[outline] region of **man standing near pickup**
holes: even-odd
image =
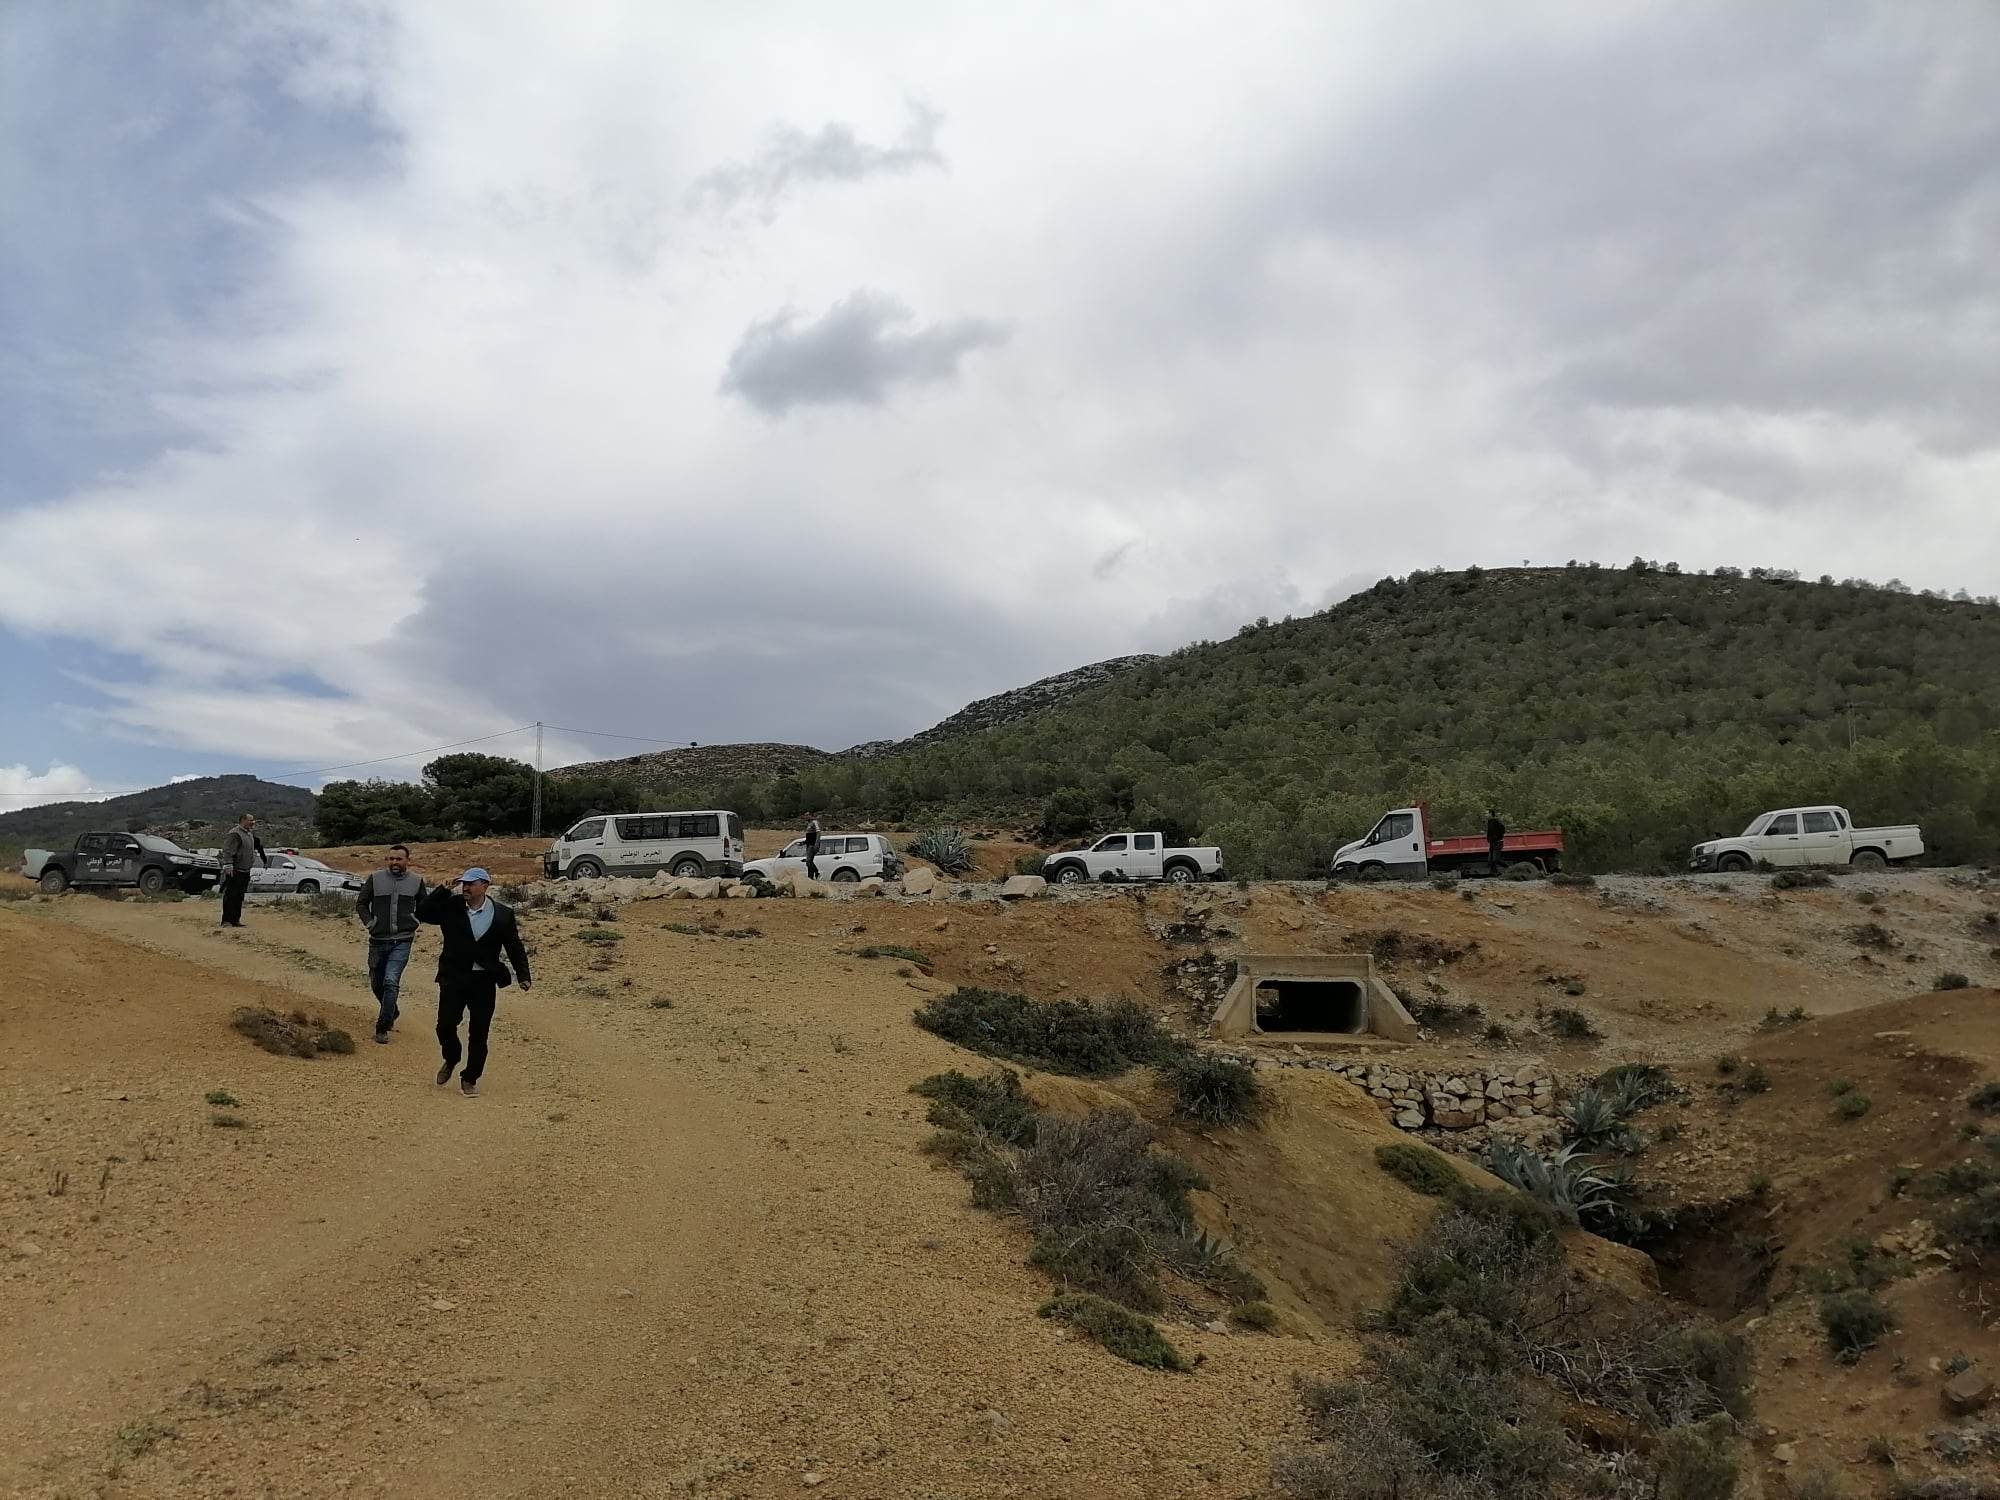
[[[820,824],[816,813],[810,814],[804,831],[806,868],[809,880],[817,881],[816,858],[821,836]]]
[[[458,1025],[470,1014],[461,1085],[463,1095],[476,1098],[487,1055],[488,1038],[499,990],[514,982],[501,953],[513,966],[523,992],[531,990],[529,963],[512,909],[488,897],[490,877],[485,869],[473,866],[448,886],[432,888],[418,905],[417,920],[440,927],[443,940],[437,971],[439,994],[436,1032],[444,1061],[435,1080],[440,1087],[448,1083],[461,1058]]]
[[[1496,809],[1489,808],[1486,830],[1486,835],[1489,851],[1489,868],[1491,874],[1497,876],[1501,873],[1505,827],[1498,815]]]
[[[423,880],[409,869],[409,850],[399,843],[388,850],[386,867],[366,877],[356,897],[356,914],[368,930],[368,971],[371,990],[379,1005],[374,1041],[385,1045],[399,1015],[399,983],[409,958],[418,923],[417,908],[428,890]]]
[[[222,909],[220,926],[241,928],[244,899],[250,880],[254,862],[269,865],[262,843],[254,834],[255,816],[246,812],[225,837],[218,855],[223,875],[221,887]]]

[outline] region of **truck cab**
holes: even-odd
[[[1332,858],[1332,877],[1365,879],[1399,878],[1416,879],[1434,872],[1541,875],[1559,871],[1566,847],[1561,829],[1508,832],[1503,836],[1499,868],[1494,869],[1490,846],[1483,835],[1438,837],[1431,825],[1426,804],[1419,803],[1385,812],[1366,836],[1342,846]]]

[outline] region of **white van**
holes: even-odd
[[[739,816],[730,811],[713,811],[616,814],[583,818],[555,841],[542,860],[547,877],[583,879],[612,875],[649,876],[663,870],[680,877],[735,876],[742,872],[745,849],[743,827]]]
[[[822,834],[815,860],[819,879],[847,883],[873,877],[888,880],[900,878],[904,862],[888,839],[878,834],[838,834]],[[777,857],[752,861],[743,868],[744,880],[769,879],[781,871],[801,874],[806,872],[805,842],[801,837],[786,846]]]

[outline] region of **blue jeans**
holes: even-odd
[[[370,938],[368,948],[368,967],[371,991],[377,999],[379,1008],[376,1028],[379,1033],[391,1030],[399,1014],[398,998],[401,978],[410,956],[413,942],[411,937],[386,939]]]

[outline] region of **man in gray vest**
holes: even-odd
[[[255,816],[247,812],[241,815],[237,826],[229,830],[220,848],[219,863],[223,872],[221,887],[222,907],[221,926],[241,928],[244,899],[250,882],[254,862],[269,865],[261,841],[254,834]]]
[[[376,1043],[386,1044],[399,1014],[399,983],[410,956],[417,925],[417,906],[427,892],[426,882],[409,870],[409,850],[399,843],[388,850],[386,868],[368,876],[357,893],[356,914],[368,929],[368,968],[371,990],[378,1002],[378,1017],[373,1037]]]

